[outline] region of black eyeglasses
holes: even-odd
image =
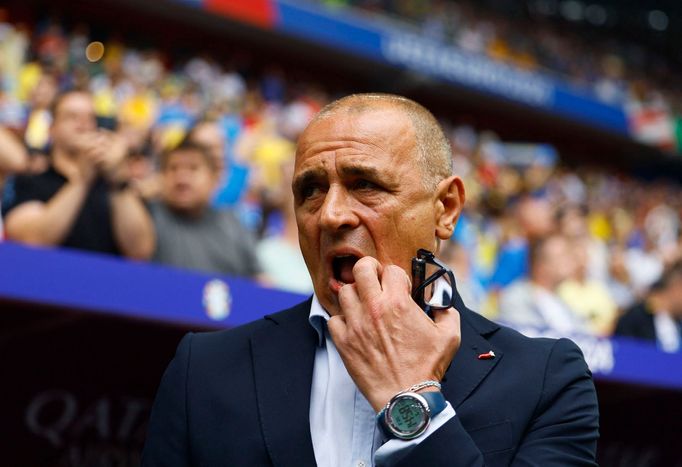
[[[454,274],[450,268],[436,257],[430,251],[423,249],[419,249],[416,256],[412,259],[412,298],[424,311],[428,313],[433,310],[443,310],[455,306],[454,299],[457,292]]]

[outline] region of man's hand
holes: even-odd
[[[101,149],[97,155],[97,167],[104,178],[109,182],[115,182],[127,180],[129,176],[125,160],[128,153],[128,144],[125,138],[120,135],[107,130],[99,130],[98,132],[101,142]]]
[[[77,153],[75,164],[63,164],[60,169],[71,183],[82,183],[89,185],[95,178],[97,171],[96,165],[102,142],[95,131],[77,135],[74,139],[74,143]]]
[[[383,266],[373,257],[363,257],[355,264],[353,271],[355,283],[346,285],[339,291],[339,303],[343,314],[331,317],[328,323],[329,331],[349,373],[360,390],[377,412],[397,393],[417,383],[427,380],[441,380],[460,345],[460,315],[454,308],[434,313],[433,322],[412,299],[410,293],[411,285],[409,277],[400,267],[393,265]]]

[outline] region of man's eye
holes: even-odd
[[[361,179],[361,180],[356,181],[354,185],[354,188],[358,190],[367,190],[378,189],[379,187],[375,183],[369,182],[371,181]]]
[[[320,189],[319,185],[317,185],[311,184],[313,185],[308,185],[301,188],[300,193],[301,198],[305,200],[310,198],[318,194],[319,194]]]

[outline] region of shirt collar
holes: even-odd
[[[324,341],[324,336],[326,324],[330,317],[326,310],[322,306],[319,301],[316,295],[314,294],[312,299],[311,308],[309,316],[309,321],[310,325],[314,328],[318,335],[318,345],[322,345]]]

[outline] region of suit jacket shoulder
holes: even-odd
[[[272,314],[266,315],[261,319],[233,328],[216,331],[193,333],[193,348],[201,349],[201,352],[213,353],[220,353],[223,357],[245,346],[254,335],[270,330],[274,326],[282,325],[286,326],[307,323],[310,310],[311,298],[292,307]]]

